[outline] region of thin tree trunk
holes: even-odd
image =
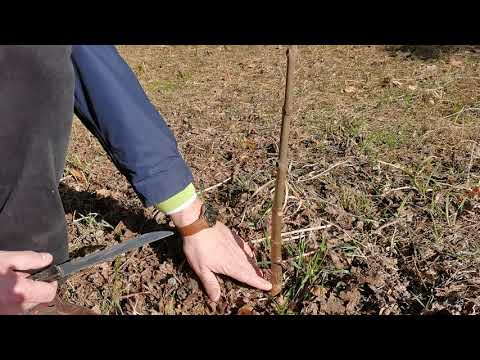
[[[271,245],[271,254],[272,286],[271,295],[276,296],[281,292],[282,288],[282,242],[281,235],[283,215],[282,209],[285,198],[285,190],[288,167],[288,148],[289,126],[291,112],[292,96],[294,85],[294,76],[297,46],[289,46],[287,50],[287,70],[285,92],[285,96],[282,114],[282,122],[278,164],[275,193],[272,210],[272,223],[271,234],[272,238]]]

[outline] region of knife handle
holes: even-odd
[[[52,265],[45,269],[32,274],[28,277],[27,278],[31,280],[39,281],[48,282],[58,281],[62,279],[62,275],[61,272],[57,266]]]

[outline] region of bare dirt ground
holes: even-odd
[[[138,250],[75,276],[61,288],[64,299],[93,308],[104,314],[235,314],[246,304],[257,314],[423,314],[427,313],[478,314],[480,310],[480,61],[480,47],[300,46],[290,151],[290,161],[284,230],[285,287],[282,296],[272,300],[265,294],[222,278],[224,296],[218,304],[211,304],[182,256],[180,240],[175,239]],[[220,209],[223,220],[255,248],[259,265],[269,274],[269,223],[277,155],[286,63],[284,46],[118,46],[121,53],[138,76],[146,92],[176,134],[180,149],[195,174],[197,190]],[[76,119],[65,174],[61,187],[71,239],[71,251],[75,257],[166,225],[166,219],[151,209],[144,209],[126,180],[119,174],[93,136]]]

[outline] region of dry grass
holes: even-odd
[[[216,307],[209,304],[185,263],[177,243],[155,249],[148,248],[99,267],[70,281],[64,297],[109,313],[139,314],[156,313],[234,313],[247,302],[259,313],[358,314],[419,313],[433,311],[475,314],[480,307],[479,258],[479,201],[470,190],[480,185],[480,80],[479,54],[477,47],[453,47],[422,50],[403,47],[363,46],[301,46],[291,138],[291,153],[283,232],[297,231],[285,245],[285,289],[282,297],[273,302],[264,295],[224,280],[225,298]],[[208,189],[201,195],[218,206],[226,223],[256,248],[258,263],[268,271],[269,224],[285,72],[285,49],[279,46],[252,47],[244,46],[119,46],[119,50],[137,74],[148,95],[176,134],[180,149],[193,170],[199,190]],[[63,190],[72,238],[72,251],[87,245],[106,243],[156,227],[152,209],[143,209],[123,177],[114,169],[93,137],[76,121]],[[72,222],[80,217],[75,212],[100,214],[88,225]],[[102,220],[115,227],[122,220],[126,227],[112,231]],[[83,171],[86,179],[73,175],[68,169]],[[322,227],[312,232],[299,230]]]

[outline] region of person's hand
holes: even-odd
[[[259,289],[269,291],[272,287],[271,283],[264,279],[260,270],[256,267],[253,253],[249,246],[241,239],[233,235],[231,232],[224,224],[217,222],[215,226],[211,228],[203,230],[192,236],[185,237],[183,247],[188,262],[200,279],[206,290],[209,297],[212,301],[218,301],[221,294],[220,286],[215,274],[222,274],[233,278],[241,282]]]
[[[49,283],[30,280],[26,278],[29,274],[21,271],[39,269],[49,265],[53,259],[50,254],[27,251],[0,251],[0,314],[20,314],[25,312],[42,303],[48,303],[54,299],[57,291],[57,282]]]
[[[211,228],[203,230],[194,235],[184,237],[183,242],[183,248],[188,262],[201,281],[209,297],[213,301],[218,301],[221,295],[221,291],[220,286],[215,274],[222,274],[228,276],[248,285],[267,291],[272,288],[271,283],[264,279],[260,270],[255,264],[254,254],[248,245],[241,239],[233,234],[224,224],[217,222],[215,226]],[[180,215],[175,215],[171,218],[177,226],[184,226],[196,220],[200,211],[201,204],[198,200],[195,204],[190,207]]]

